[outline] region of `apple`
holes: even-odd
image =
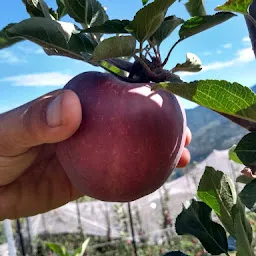
[[[110,74],[97,72],[85,72],[71,79],[63,88],[72,90],[77,94],[81,102],[82,110],[82,122],[76,133],[68,139],[57,144],[57,156],[74,187],[84,194],[103,201],[120,202],[129,202],[142,197],[158,189],[167,179],[179,161],[186,139],[186,118],[185,113],[176,96],[163,90],[152,91],[151,84],[140,83],[136,84],[124,82]]]

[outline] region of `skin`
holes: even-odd
[[[72,201],[82,196],[71,184],[60,164],[56,156],[56,143],[64,140],[73,135],[78,128],[81,122],[82,114],[80,102],[76,94],[69,90],[58,90],[47,94],[35,100],[3,114],[0,114],[0,220],[9,219],[16,219],[20,217],[30,216],[45,212],[58,207],[70,201]],[[189,163],[190,157],[189,151],[185,148],[178,165],[179,167],[183,167]],[[191,142],[191,132],[187,128],[187,133],[186,146]]]

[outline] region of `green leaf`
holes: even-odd
[[[207,15],[206,12],[204,5],[204,4],[203,0],[188,0],[188,1],[185,5],[185,6],[187,10],[190,15],[190,16],[194,17],[192,16],[203,16]]]
[[[142,0],[143,5],[146,5],[149,0]]]
[[[60,19],[66,15],[67,13],[67,8],[66,8],[64,0],[56,0],[57,5],[58,7],[57,11],[58,17],[58,19]]]
[[[238,196],[236,205],[233,207],[235,208],[240,212],[241,220],[244,227],[245,232],[249,242],[250,243],[252,242],[253,234],[251,225],[245,214],[245,206],[241,201],[240,196],[239,198]],[[234,209],[232,209],[232,214],[234,220]],[[235,223],[235,220],[234,221]]]
[[[129,32],[130,32],[136,37],[138,41],[142,43],[143,42],[150,38],[156,31],[160,26],[164,20],[164,19],[166,12],[171,5],[176,1],[174,0],[155,0],[155,1],[147,5],[140,10],[138,11],[133,20],[126,28]]]
[[[249,209],[253,211],[255,211],[256,209],[256,179],[252,179],[250,183],[247,184],[239,194],[239,196],[243,204]]]
[[[37,6],[38,5],[40,5],[40,6],[45,18],[53,19],[52,18],[50,14],[50,9],[47,4],[46,4],[44,0],[33,0],[34,2],[38,2]]]
[[[198,72],[202,70],[202,63],[198,56],[192,53],[187,53],[186,56],[186,62],[181,64],[178,63],[172,70],[173,73],[182,71],[185,72]]]
[[[243,255],[249,256],[253,256],[255,255],[251,246],[251,242],[248,237],[244,224],[244,215],[238,207],[239,206],[234,206],[233,210],[234,222],[234,227],[236,234],[236,238],[237,256],[245,256]]]
[[[109,59],[117,57],[133,56],[136,48],[136,41],[134,37],[132,36],[116,36],[118,37],[113,37],[103,40],[95,49],[92,55],[92,60],[96,61],[101,60]]]
[[[190,19],[184,22],[179,31],[179,35],[181,39],[184,39],[199,33],[213,27],[222,23],[237,15],[227,12],[219,12],[214,15],[200,16],[193,17]]]
[[[28,13],[31,17],[44,17],[44,13],[43,13],[39,4],[38,1],[28,0],[22,0],[23,3],[26,7],[26,9]]]
[[[219,6],[215,8],[215,10],[220,11],[224,11],[235,12],[243,14],[247,14],[248,13],[248,9],[252,1],[253,0],[229,0],[223,5]]]
[[[100,3],[96,0],[64,0],[65,5],[67,9],[68,14],[78,22],[84,25],[85,28],[101,25],[106,21],[108,20],[108,16],[106,12]]]
[[[100,62],[101,66],[102,67],[109,72],[122,76],[125,76],[126,75],[124,70],[121,69],[116,66],[109,63],[103,60],[103,61]]]
[[[186,99],[213,110],[243,119],[251,121],[256,123],[256,96],[252,90],[249,87],[243,86],[237,83],[232,83],[222,80],[201,80],[187,83],[164,82],[156,84],[152,87],[153,91],[159,88],[164,89]]]
[[[15,25],[17,23],[12,23],[8,25],[0,31],[0,49],[6,48],[11,46],[15,44],[24,40],[25,39],[17,37],[15,38],[8,38],[6,34],[6,29],[7,29]]]
[[[237,163],[242,164],[241,160],[240,160],[235,151],[236,145],[233,145],[229,150],[229,159]]]
[[[6,32],[9,38],[22,37],[35,43],[45,48],[50,49],[54,49],[60,55],[71,57],[83,60],[83,59],[80,53],[83,52],[93,52],[95,45],[93,41],[85,34],[83,34],[76,30],[74,24],[65,22],[57,21],[52,20],[39,17],[34,17],[24,20],[9,28]]]
[[[45,17],[51,19],[54,17],[54,11],[48,7],[44,0],[22,0],[26,7],[27,12],[29,13],[31,17]]]
[[[251,178],[245,175],[241,175],[236,178],[236,182],[237,182],[241,183],[246,184],[250,183],[253,179],[254,178]]]
[[[245,166],[256,166],[256,132],[253,132],[246,134],[239,142],[235,149],[236,150],[234,150],[238,157]]]
[[[173,15],[173,16],[166,17],[160,26],[150,39],[154,45],[159,45],[173,32],[175,28],[184,22],[184,20]]]
[[[59,256],[69,256],[67,251],[65,247],[62,245],[58,243],[55,243],[47,242],[45,243],[47,247],[48,247],[55,253]]]
[[[231,179],[221,171],[217,171],[211,167],[206,167],[205,171],[200,181],[198,188],[197,194],[200,199],[213,209],[220,219],[228,231],[231,235],[235,236],[233,225],[233,220],[231,212],[233,207],[236,203],[237,196],[234,185]]]
[[[128,20],[120,20],[114,19],[116,20],[107,20],[104,24],[97,26],[93,26],[83,31],[85,32],[90,33],[94,33],[113,34],[129,34],[129,32],[124,28],[131,22]]]
[[[211,220],[211,208],[203,202],[198,202],[193,199],[191,205],[186,209],[184,208],[177,218],[175,224],[176,228],[176,232],[180,235],[190,234],[198,238],[206,250],[210,253],[214,255],[218,255],[222,253],[227,253],[228,249],[227,239],[225,230],[222,226],[216,223]]]
[[[85,240],[80,248],[77,249],[73,255],[74,256],[82,256],[84,255],[90,240],[90,238],[89,238]]]

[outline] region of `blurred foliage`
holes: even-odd
[[[160,241],[159,244],[139,243],[137,244],[138,250],[138,256],[160,256],[167,252],[171,250],[179,250],[189,255],[203,256],[203,255],[207,256],[199,240],[191,236],[174,236],[168,241]],[[125,256],[129,256],[133,255],[133,249],[132,244],[130,240],[118,239],[107,241],[107,238],[93,236],[95,237],[90,237],[90,242],[88,248],[88,256],[98,256],[105,255],[118,256],[120,255]],[[61,244],[65,246],[69,250],[73,250],[79,246],[84,241],[80,234],[64,234],[56,235],[44,234],[37,238],[33,241],[34,247],[34,255],[39,256],[46,256],[51,255],[49,249],[45,246],[44,242],[47,241],[56,242]]]
[[[6,242],[5,234],[4,233],[4,227],[3,222],[0,222],[0,244],[2,244]]]

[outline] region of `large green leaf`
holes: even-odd
[[[195,16],[184,22],[179,31],[179,35],[181,39],[185,39],[186,38],[194,35],[213,27],[222,23],[226,21],[235,16],[235,14],[227,12],[220,12],[213,15],[201,16]]]
[[[240,160],[235,151],[236,145],[233,145],[229,150],[229,159],[237,163],[242,164],[241,160]]]
[[[25,4],[27,12],[29,13],[31,17],[44,17],[52,19],[52,17],[56,18],[56,14],[53,10],[52,8],[49,8],[44,0],[23,0],[21,1]]]
[[[143,5],[146,5],[149,0],[142,0]]]
[[[237,196],[236,193],[235,188],[230,178],[221,171],[217,171],[211,167],[206,167],[205,171],[200,181],[198,188],[197,194],[199,198],[215,211],[215,212],[219,217],[222,222],[228,231],[232,236],[235,236],[234,228],[233,227],[232,208],[236,203]]]
[[[185,5],[186,8],[190,15],[190,16],[194,17],[192,16],[204,16],[206,15],[206,11],[205,9],[203,0],[188,0],[188,1]]]
[[[81,52],[87,52],[92,53],[95,47],[94,42],[85,34],[83,34],[76,30],[75,26],[72,23],[56,21],[39,17],[32,17],[14,25],[6,30],[8,37],[13,38],[18,36],[24,38],[33,42],[45,48],[50,49],[54,49],[59,55],[70,56],[77,58],[82,60]]]
[[[215,8],[215,10],[223,11],[236,12],[243,14],[247,14],[248,13],[248,9],[252,1],[253,0],[229,0],[224,4]]]
[[[253,179],[254,178],[251,178],[245,175],[241,175],[236,178],[236,182],[237,182],[241,183],[246,184],[250,183]]]
[[[152,43],[156,45],[160,45],[174,30],[176,28],[181,24],[185,21],[184,20],[180,18],[179,18],[174,15],[175,16],[170,16],[166,17],[160,26],[150,39],[151,39]]]
[[[6,29],[7,29],[15,25],[17,23],[13,23],[8,25],[0,31],[0,49],[6,48],[11,46],[15,44],[24,40],[24,39],[19,37],[13,38],[8,38],[6,34]]]
[[[94,0],[64,0],[65,5],[67,9],[68,14],[78,22],[84,25],[85,28],[89,28],[87,27],[102,25],[104,22],[108,20],[108,17],[105,10],[99,2],[100,1]]]
[[[249,209],[253,211],[255,211],[256,209],[256,179],[252,180],[248,183],[239,194],[239,196],[243,204]]]
[[[176,228],[176,232],[180,235],[190,234],[198,238],[206,250],[213,255],[218,255],[222,253],[226,253],[227,255],[228,247],[226,233],[223,227],[216,223],[211,220],[211,209],[208,205],[203,202],[198,202],[193,199],[191,205],[186,209],[185,207],[179,215],[176,220],[175,226]]]
[[[145,6],[145,7],[138,11],[133,20],[127,27],[127,30],[133,34],[137,39],[141,43],[150,38],[156,31],[160,26],[164,20],[164,19],[166,12],[171,5],[176,1],[174,0],[155,0],[155,1]]]
[[[100,43],[99,44],[95,49],[92,55],[92,60],[96,61],[115,58],[120,57],[133,56],[136,48],[136,41],[134,37],[132,36],[115,36],[117,37],[113,37],[106,39]]]
[[[251,244],[251,238],[252,237],[248,238],[248,234],[244,221],[245,219],[244,208],[242,212],[240,208],[239,210],[239,206],[235,205],[233,209],[234,227],[236,234],[236,238],[237,256],[255,256]]]
[[[200,80],[195,82],[186,83],[164,82],[156,84],[152,86],[152,90],[160,88],[164,89],[186,99],[194,102],[198,104],[219,112],[231,115],[236,117],[254,122],[256,122],[256,96],[250,88],[237,83],[232,83],[222,80]]]
[[[111,34],[129,34],[129,32],[124,28],[131,22],[128,20],[120,20],[114,19],[116,20],[107,20],[104,24],[97,26],[93,26],[83,31],[85,32],[90,33],[94,33]]]
[[[67,13],[67,8],[66,8],[64,0],[56,0],[57,5],[58,7],[57,11],[58,17],[58,19],[60,19],[66,15]]]
[[[240,140],[240,141],[234,150],[238,157],[244,165],[249,166],[256,166],[256,132],[252,132],[247,134]]]

